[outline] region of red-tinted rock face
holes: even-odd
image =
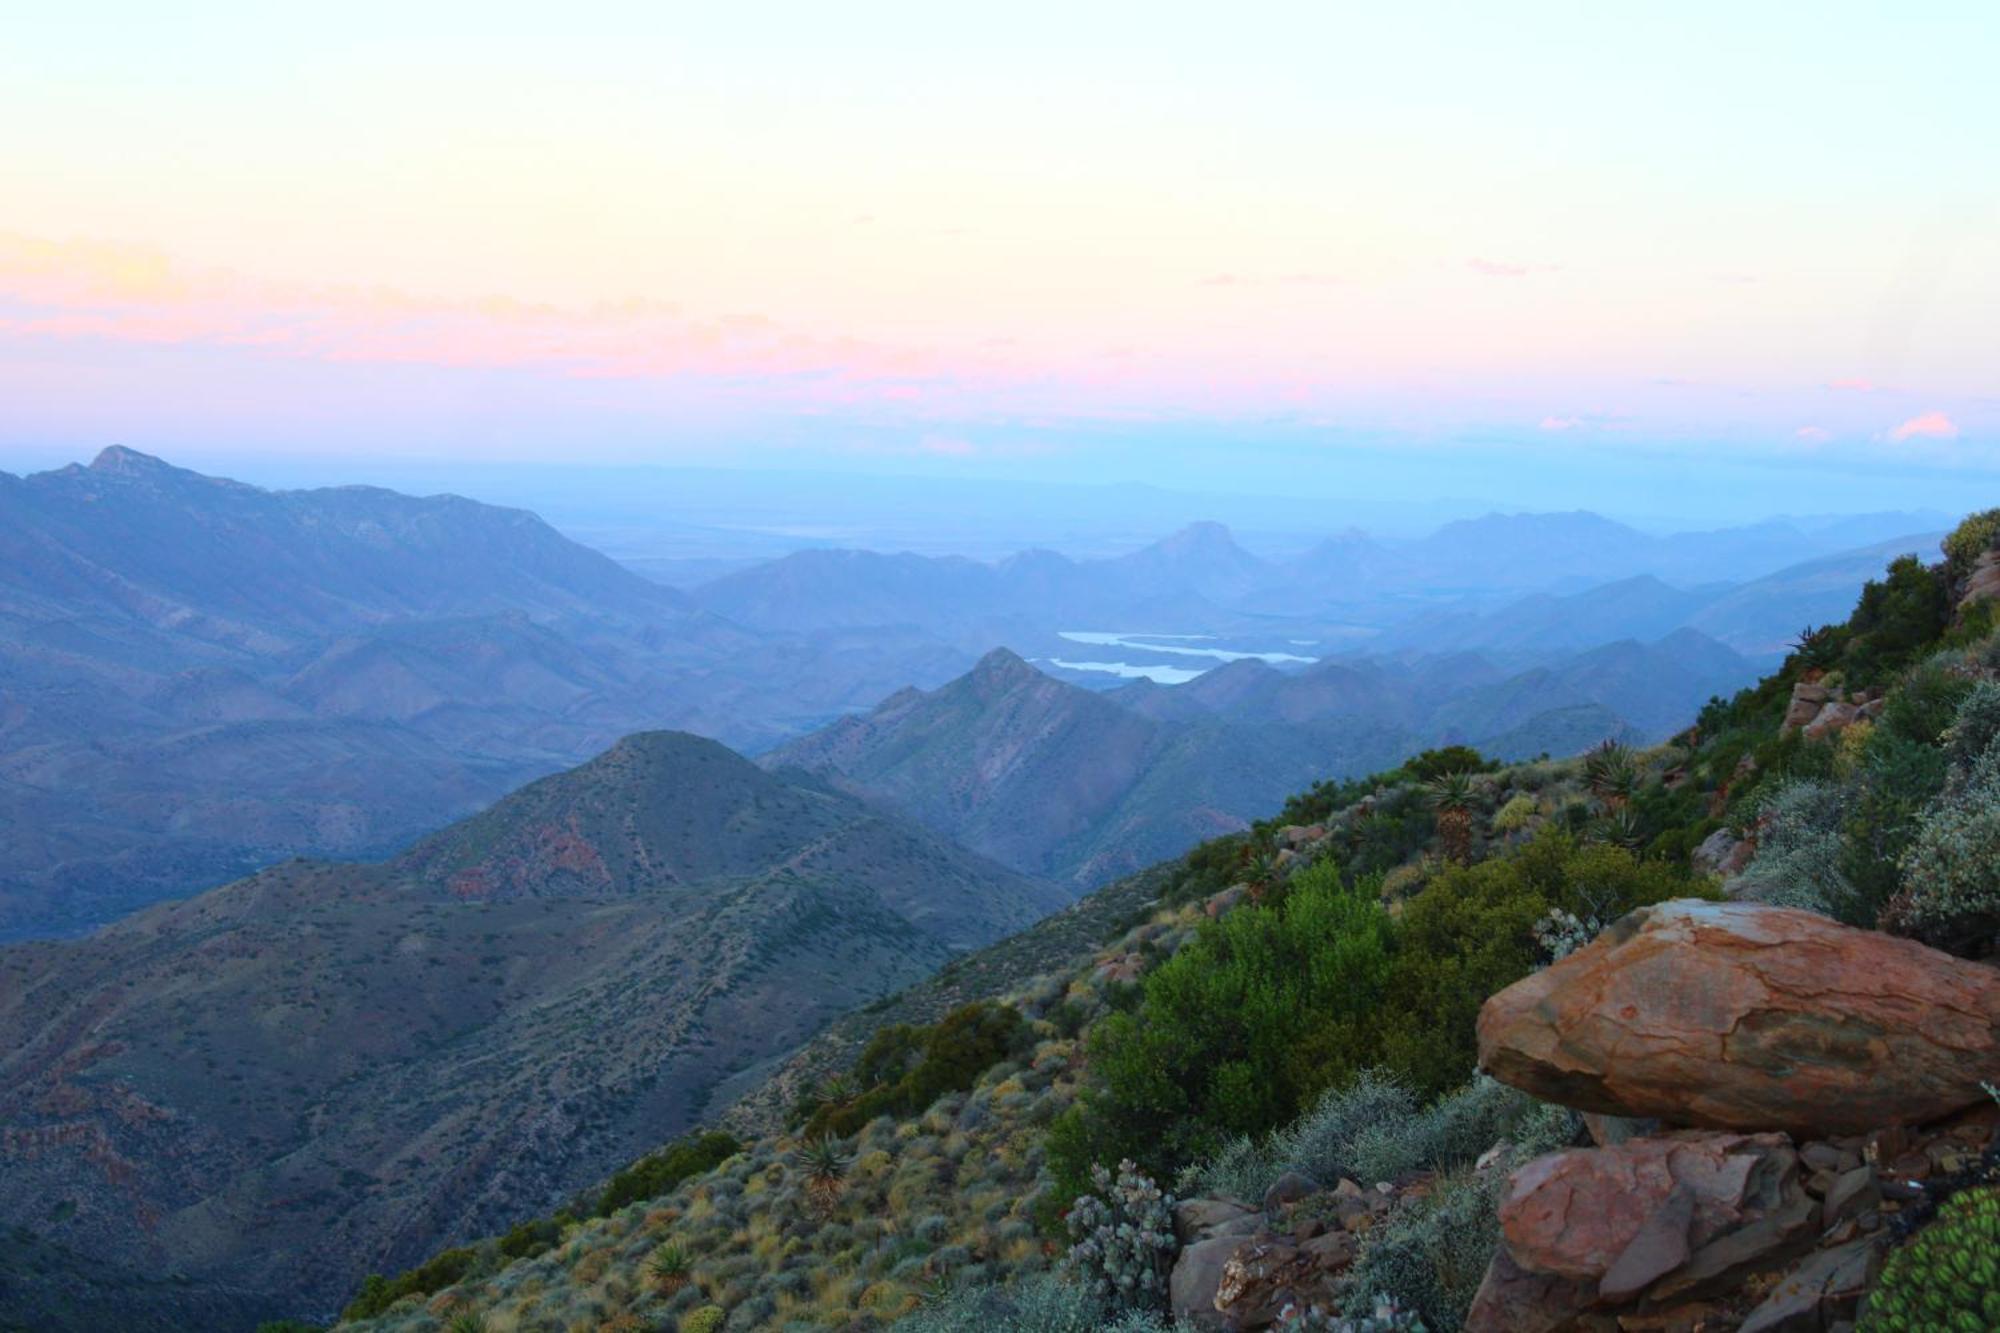
[[[1537,1159],[1515,1172],[1499,1212],[1508,1253],[1523,1269],[1597,1285],[1598,1296],[1613,1301],[1631,1298],[1660,1279],[1687,1267],[1694,1255],[1733,1233],[1778,1219],[1781,1225],[1769,1228],[1774,1245],[1812,1226],[1817,1211],[1802,1189],[1795,1152],[1783,1134],[1744,1135],[1697,1131],[1631,1140],[1611,1148],[1567,1150]]]
[[[1634,912],[1584,949],[1489,999],[1478,1024],[1481,1068],[1543,1099],[1605,1114],[1660,1118],[1667,1123],[1744,1130],[1782,1129],[1814,1137],[1931,1121],[1980,1101],[1982,1080],[2000,1082],[2000,969],[1957,959],[1912,942],[1842,926],[1815,914],[1748,903],[1677,901]]]

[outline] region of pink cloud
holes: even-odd
[[[1960,433],[1959,428],[1945,412],[1933,410],[1909,419],[1897,426],[1890,434],[1890,438],[1898,443],[1918,438],[1948,440],[1957,439]]]
[[[1550,415],[1543,418],[1538,425],[1540,429],[1546,431],[1566,431],[1576,429],[1584,424],[1581,418],[1573,416],[1558,416]]]
[[[1832,432],[1823,427],[1815,425],[1807,425],[1799,428],[1794,432],[1795,438],[1801,441],[1814,444],[1828,442],[1832,437]]]
[[[1490,260],[1481,258],[1473,258],[1467,262],[1467,267],[1482,276],[1515,278],[1527,276],[1532,270],[1531,266]]]
[[[1843,378],[1830,381],[1825,387],[1830,390],[1837,391],[1872,392],[1876,386],[1870,381],[1863,378]]]

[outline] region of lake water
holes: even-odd
[[[1214,635],[1086,631],[1059,631],[1059,638],[1082,646],[1126,649],[1133,656],[1207,659],[1214,664],[1255,658],[1276,665],[1289,664],[1306,665],[1319,659],[1290,652],[1223,646]],[[1049,664],[1068,670],[1107,674],[1124,679],[1148,678],[1162,684],[1179,684],[1194,679],[1212,667],[1184,665],[1178,662],[1078,660],[1050,657]],[[1288,647],[1313,647],[1317,641],[1287,640]]]

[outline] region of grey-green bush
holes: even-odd
[[[1777,906],[1800,908],[1831,916],[1855,892],[1842,867],[1842,830],[1855,794],[1849,788],[1834,782],[1803,779],[1784,783],[1762,801],[1757,856],[1737,879],[1734,891],[1740,896]]]
[[[1441,1177],[1429,1195],[1404,1204],[1368,1234],[1352,1273],[1353,1290],[1386,1294],[1401,1308],[1419,1314],[1430,1333],[1458,1333],[1499,1240],[1496,1196],[1506,1177],[1498,1171],[1479,1177],[1463,1172]]]

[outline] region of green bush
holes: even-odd
[[[1091,1165],[1130,1157],[1157,1178],[1170,1177],[1174,1165],[1208,1155],[1231,1136],[1261,1134],[1289,1120],[1322,1089],[1350,1078],[1367,1063],[1391,962],[1392,927],[1371,882],[1347,887],[1335,865],[1324,861],[1295,876],[1282,905],[1240,908],[1202,926],[1194,938],[1145,978],[1142,1000],[1132,1013],[1110,1015],[1092,1029],[1089,1046],[1094,1083],[1082,1106],[1056,1123],[1049,1150],[1070,1198],[1083,1186]]]
[[[597,1202],[593,1215],[606,1216],[631,1203],[657,1197],[686,1179],[708,1171],[742,1150],[742,1144],[733,1136],[721,1130],[679,1140],[639,1160],[612,1177]]]
[[[953,1011],[931,1026],[894,1025],[877,1032],[863,1052],[849,1078],[858,1091],[850,1101],[824,1103],[809,1116],[803,1131],[808,1137],[848,1136],[879,1116],[917,1114],[947,1093],[969,1091],[983,1072],[1000,1062],[1023,1054],[1032,1034],[1019,1012],[1008,1006],[979,1000]]]
[[[530,1257],[551,1248],[560,1240],[564,1217],[536,1218],[517,1224],[504,1233],[498,1242],[499,1253],[511,1259]]]
[[[1927,662],[1913,669],[1887,698],[1881,724],[1892,732],[1927,746],[1936,746],[1955,720],[1961,705],[1974,690],[1973,681],[1937,662]]]
[[[722,1327],[726,1312],[721,1307],[714,1305],[706,1305],[694,1310],[681,1318],[679,1322],[679,1333],[715,1333]]]
[[[1407,904],[1398,923],[1396,960],[1367,1058],[1407,1082],[1420,1096],[1435,1097],[1464,1082],[1475,1065],[1477,1012],[1489,996],[1531,972],[1538,961],[1533,929],[1552,908],[1608,922],[1639,906],[1678,896],[1707,894],[1678,867],[1641,860],[1623,847],[1579,843],[1560,829],[1546,829],[1521,848],[1505,856],[1444,870]]]
[[[1885,681],[1942,636],[1950,622],[1951,609],[1948,577],[1944,566],[1927,566],[1915,556],[1906,555],[1892,562],[1881,579],[1868,581],[1846,626],[1846,640],[1840,664],[1852,685],[1866,685]]]
[[[477,1263],[477,1251],[462,1247],[443,1251],[424,1263],[393,1278],[372,1274],[366,1278],[359,1293],[342,1311],[342,1319],[347,1320],[370,1318],[380,1314],[405,1297],[428,1295],[458,1282],[471,1273]]]
[[[1979,556],[1992,549],[2000,539],[2000,509],[1990,509],[1967,516],[1942,543],[1948,569],[1954,578],[1962,578],[1971,571]]]
[[[1974,1333],[2000,1328],[2000,1188],[1964,1192],[1944,1203],[1936,1218],[1890,1257],[1861,1314],[1860,1333],[1925,1333],[1964,1330]]]

